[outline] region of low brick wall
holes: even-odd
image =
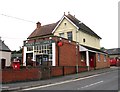
[[[72,74],[76,73],[76,67],[74,66],[65,66],[64,69],[64,75]]]
[[[79,66],[78,69],[79,74],[81,72],[83,72],[88,71],[88,67],[86,66]]]
[[[38,80],[43,79],[47,79],[53,77],[61,76],[71,74],[75,74],[76,72],[76,66],[51,66],[53,67],[49,66],[51,67],[37,67],[23,68],[19,70],[13,70],[12,68],[8,68],[7,70],[7,68],[0,71],[0,74],[2,71],[2,82],[0,79],[0,82],[5,83],[15,82],[22,81]],[[83,67],[79,66],[78,71],[79,69],[79,72],[87,71],[87,67]]]
[[[51,77],[62,76],[63,74],[63,67],[51,67]]]
[[[38,68],[27,68],[29,69],[25,68],[23,69],[18,70],[8,69],[3,69],[2,72],[2,83],[7,83],[12,82],[23,81],[32,80],[36,80],[41,79],[41,74]]]

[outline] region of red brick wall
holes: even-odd
[[[80,72],[84,72],[88,70],[87,66],[79,66],[78,69],[79,74]]]
[[[63,46],[60,47],[57,46],[57,44],[56,44],[56,64],[58,66],[58,57],[59,57],[59,66],[76,66],[77,63],[77,61],[79,65],[82,66],[82,64],[80,59],[80,52],[79,52],[79,49],[77,49],[77,56],[76,56],[76,43],[69,43],[68,41],[65,40],[62,40],[63,43]],[[59,48],[59,52],[58,52],[58,48]],[[58,56],[58,53],[59,53],[59,56]],[[77,60],[76,60],[77,59]]]
[[[58,76],[62,76],[63,74],[63,67],[51,67],[51,76],[53,77]]]
[[[3,83],[12,82],[21,81],[32,80],[36,80],[41,78],[41,75],[38,68],[31,68],[27,69],[20,69],[20,70],[6,69],[2,70],[2,81]]]
[[[65,66],[64,69],[64,75],[71,74],[77,73],[76,72],[76,67],[74,66]]]
[[[108,56],[107,54],[106,56],[106,63],[104,60],[104,54],[100,54],[100,61],[98,61],[98,54],[96,54],[96,69],[103,68],[110,67],[110,63],[108,59],[109,59]]]

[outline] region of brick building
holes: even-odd
[[[104,52],[100,50],[100,41],[101,37],[100,37],[88,27],[83,23],[69,13],[67,14],[69,15],[64,14],[63,16],[58,22],[46,25],[41,25],[40,21],[36,24],[36,28],[30,35],[26,41],[24,41],[23,54],[23,65],[34,65],[32,64],[41,65],[60,66],[88,66],[88,69],[93,68],[102,68],[109,67],[108,57],[107,53]]]

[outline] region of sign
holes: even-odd
[[[32,46],[45,44],[51,44],[56,41],[52,40],[47,40],[45,41],[36,42],[30,43],[24,43],[24,46]]]

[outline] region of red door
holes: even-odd
[[[90,59],[90,67],[94,68],[94,63],[95,61],[94,56],[91,56]]]

